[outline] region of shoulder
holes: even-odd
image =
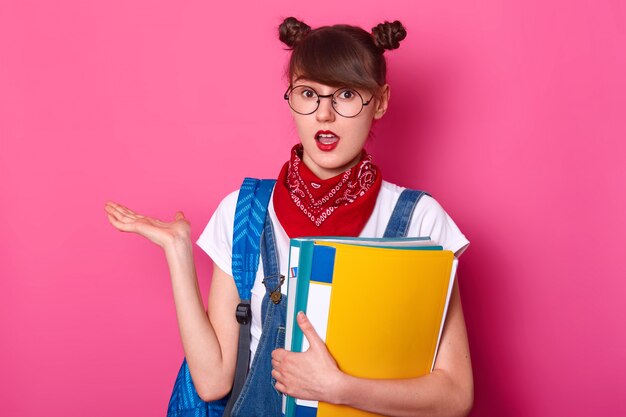
[[[228,194],[221,200],[207,224],[196,241],[197,245],[210,256],[215,263],[224,271],[232,276],[231,265],[232,231],[239,189]]]
[[[234,202],[235,205],[240,191],[240,189],[236,189],[225,196],[222,201],[227,203]]]
[[[437,200],[428,194],[423,194],[416,206],[411,217],[408,233],[407,236],[430,236],[432,240],[442,245],[444,249],[451,250],[458,256],[465,250],[469,242],[451,217]],[[377,201],[378,208],[385,218],[389,218],[401,194],[407,188],[383,180]]]
[[[239,188],[229,193],[221,200],[216,209],[216,211],[220,211],[231,212],[232,210],[233,216],[236,207],[239,194]]]
[[[391,214],[398,200],[400,195],[406,188],[397,185],[387,181],[383,180],[381,186],[380,190],[377,197],[375,209],[380,211],[383,213],[387,213]]]
[[[407,187],[400,186],[396,184],[383,180],[382,182],[381,189],[377,198],[377,204],[379,203],[384,206],[393,210],[399,198],[403,191],[407,190]],[[417,190],[424,192],[419,201],[416,207],[416,212],[421,211],[427,213],[432,216],[440,216],[446,214],[442,206],[425,190]]]
[[[240,188],[233,191],[228,194],[221,200],[216,209],[216,213],[227,215],[234,217],[238,202],[240,191],[244,188]],[[271,185],[271,182],[266,180],[261,180],[261,182],[265,181],[267,185]],[[244,198],[253,197],[250,195],[244,194]],[[244,184],[245,187],[245,181]],[[273,194],[273,188],[272,191]]]
[[[381,209],[391,212],[397,203],[400,196],[407,188],[384,180],[382,182],[380,191],[377,198],[377,205],[379,205]],[[419,210],[426,211],[434,214],[443,212],[443,208],[441,206],[433,197],[429,195],[427,191],[423,191],[426,193],[421,196],[415,211]]]
[[[229,193],[224,197],[220,201],[215,209],[209,222],[224,222],[232,227],[232,222],[234,219],[237,204],[239,193],[239,188]]]

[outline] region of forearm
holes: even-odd
[[[223,383],[229,379],[223,376],[223,364],[220,344],[203,304],[194,263],[191,241],[187,239],[180,239],[164,248],[169,268],[171,278],[177,318],[184,351],[191,375],[197,390],[201,397],[221,397],[231,388]]]
[[[344,405],[376,413],[393,416],[409,416],[413,417],[426,416],[465,416],[470,411],[473,400],[472,387],[464,387],[458,385],[442,371],[435,370],[430,374],[420,378],[400,380],[375,380],[358,378],[345,375],[337,394],[337,402]]]
[[[340,370],[324,343],[304,314],[298,314],[297,321],[310,346],[306,352],[289,352],[282,349],[275,350],[272,354],[272,375],[276,380],[276,389],[290,396],[307,400],[316,400],[355,408],[384,415],[397,416],[464,416],[468,414],[473,404],[473,378],[466,331],[457,285],[453,289],[451,299],[434,369],[430,374],[417,378],[388,380],[380,379],[366,379],[350,376]]]

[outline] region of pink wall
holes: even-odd
[[[110,198],[141,212],[169,220],[179,208],[191,219],[194,238],[198,236],[221,197],[238,186],[243,175],[274,177],[297,139],[282,94],[286,85],[280,74],[288,56],[275,36],[280,18],[295,14],[314,26],[343,22],[370,27],[385,19],[401,19],[410,33],[398,50],[388,54],[392,109],[376,128],[376,137],[369,147],[388,180],[431,191],[473,242],[460,265],[460,282],[474,365],[476,393],[473,416],[625,416],[626,355],[624,262],[625,202],[626,12],[622,1],[496,1],[386,1],[366,8],[361,1],[318,1],[295,7],[292,1],[270,0],[264,3],[159,2],[142,0],[95,2],[7,1],[0,8],[0,416],[98,416],[163,415],[182,355],[167,267],[161,250],[142,238],[117,232],[107,221],[102,206]],[[197,247],[196,260],[204,295],[208,288],[210,259]]]

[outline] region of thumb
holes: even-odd
[[[311,347],[315,347],[317,348],[324,345],[324,341],[320,337],[307,317],[301,310],[297,315],[297,321],[299,326]]]
[[[175,215],[175,220],[177,220],[184,219],[185,217],[182,211],[178,211]]]

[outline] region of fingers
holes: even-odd
[[[283,379],[282,375],[280,371],[280,363],[281,365],[280,358],[282,357],[284,350],[282,349],[277,349],[272,352],[272,369],[271,374],[274,379],[276,379],[276,385],[278,385]]]
[[[147,217],[137,213],[124,206],[111,201],[107,201],[105,205],[105,210],[109,213],[115,216],[118,220],[125,223],[129,223],[135,220],[140,219],[148,219],[157,223],[163,223],[159,221],[160,220],[145,218]]]
[[[276,359],[272,359],[272,367],[271,376],[276,380],[275,384],[275,388],[282,393],[286,393],[286,386],[284,385],[285,381],[284,376],[283,376],[279,367],[279,363]],[[274,352],[271,356],[274,357]]]
[[[275,369],[271,371],[271,375],[275,380],[275,382],[274,387],[279,391],[284,394],[288,393],[287,392],[287,389],[283,375]]]
[[[273,377],[278,380],[282,380],[282,374],[276,369],[272,369],[271,373],[272,377]]]
[[[299,326],[311,347],[322,347],[325,345],[323,341],[319,336],[311,323],[304,313],[302,311],[297,314],[297,321]]]
[[[131,210],[123,206],[113,202],[107,202],[105,205],[105,210],[110,213],[116,216],[118,220],[122,221],[122,218],[118,214],[128,217],[132,219],[140,217],[135,213]]]
[[[275,388],[279,391],[284,394],[287,394],[287,390],[286,386],[281,383],[277,381],[275,385]],[[277,379],[276,376],[275,379]]]
[[[127,215],[127,214],[111,206],[105,206],[105,210],[109,216],[113,217],[117,222],[122,223],[129,223],[135,220],[131,218]]]
[[[106,205],[111,206],[118,210],[119,211],[128,214],[135,214],[133,211],[126,207],[120,204],[116,203],[112,201],[107,201]]]
[[[125,207],[110,201],[105,204],[105,209],[108,218],[111,224],[118,229],[122,231],[135,231],[134,222],[140,217],[133,212]]]
[[[271,356],[273,360],[281,361],[281,360],[286,352],[288,352],[284,349],[280,348],[273,350]]]
[[[276,368],[275,369],[280,367],[282,362],[282,357],[281,353],[274,351],[272,353],[272,359],[271,364],[272,362],[272,368]]]
[[[132,223],[126,223],[119,220],[113,215],[109,213],[107,213],[108,220],[109,220],[111,224],[119,230],[121,231],[128,232],[134,231],[134,224]]]

